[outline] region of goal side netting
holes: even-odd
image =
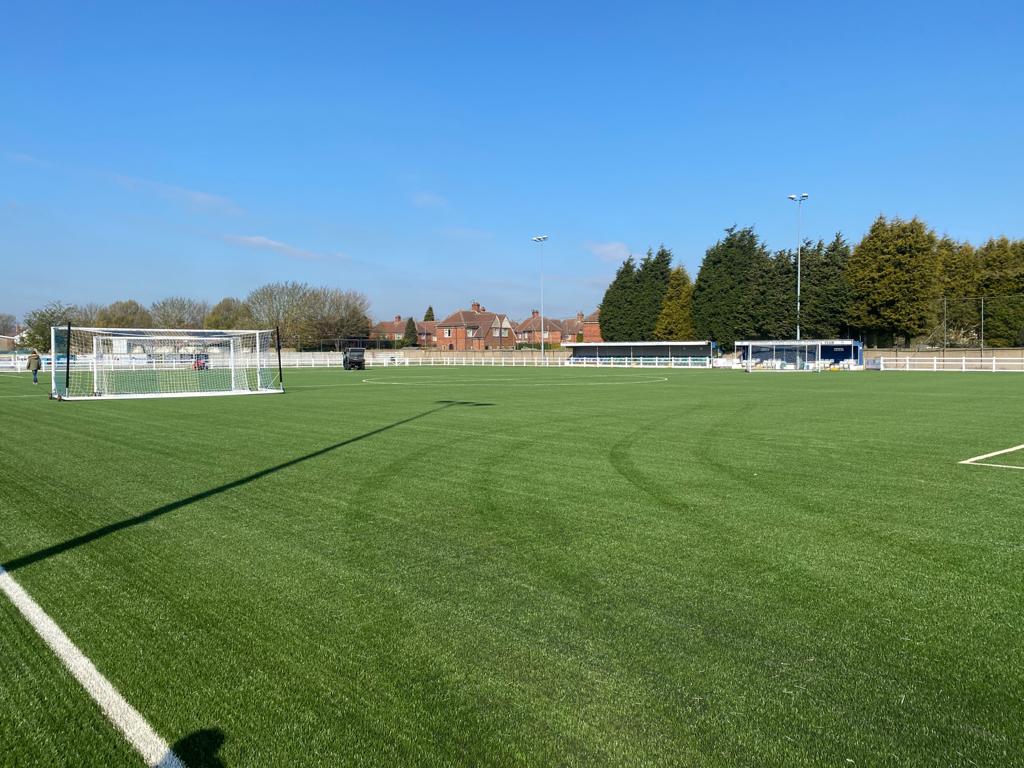
[[[64,326],[51,328],[51,347],[53,358],[51,396],[58,399],[113,399],[279,393],[284,392],[277,332],[270,330],[124,329]]]

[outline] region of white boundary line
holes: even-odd
[[[983,462],[982,460],[1005,454],[1012,453],[1024,449],[1024,444],[996,451],[981,455],[958,462],[960,464],[966,465],[983,466],[1012,469],[1024,470],[1024,466],[1007,465]]]
[[[185,768],[184,764],[137,710],[133,708],[85,655],[73,643],[53,620],[13,578],[6,570],[0,567],[0,588],[69,671],[96,702],[110,722],[116,726],[151,768]]]
[[[506,385],[512,387],[598,386],[625,385],[659,383],[670,381],[666,376],[650,376],[643,378],[637,378],[607,381],[525,382]],[[367,384],[402,386],[432,386],[436,385],[457,386],[467,386],[486,385],[496,381],[505,382],[518,381],[516,378],[471,380],[459,379],[446,381],[436,378],[425,378],[418,380],[411,379],[407,381],[387,381],[376,379],[361,379],[362,383]]]

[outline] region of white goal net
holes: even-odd
[[[284,392],[276,332],[267,330],[115,329],[111,328],[53,327],[50,332],[53,363],[51,395],[59,399],[89,399],[140,398],[275,393]]]

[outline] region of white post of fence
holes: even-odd
[[[997,358],[993,355],[992,360],[992,371],[994,372],[997,370],[996,366],[996,362]]]

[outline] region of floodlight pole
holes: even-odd
[[[548,239],[548,235],[533,236],[532,240],[540,245],[540,340],[541,362],[543,363],[545,359],[544,320],[544,270],[543,253],[544,249],[543,245]]]
[[[797,283],[796,306],[796,340],[801,340],[801,252],[802,248],[801,231],[801,221],[802,203],[809,197],[808,193],[803,193],[799,195],[789,195],[788,199],[797,203],[798,208],[797,225]]]

